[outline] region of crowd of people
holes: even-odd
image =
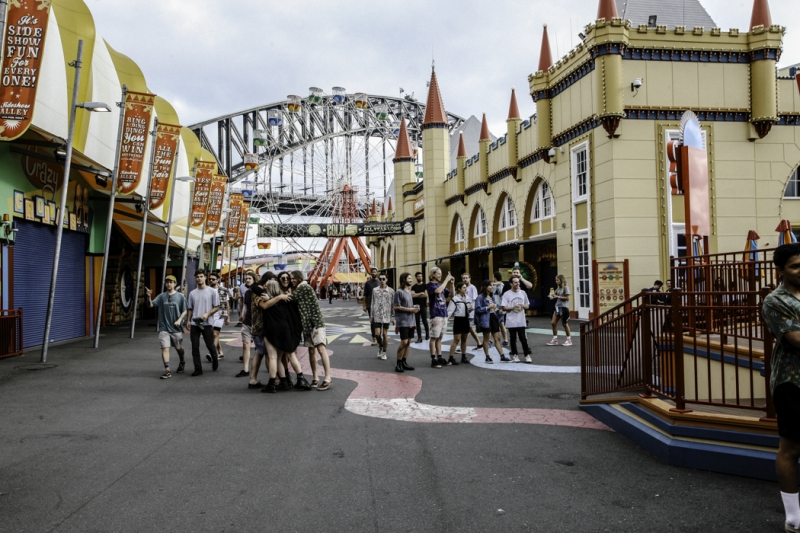
[[[388,331],[394,325],[401,341],[397,350],[396,372],[412,370],[406,359],[412,339],[421,344],[423,328],[430,352],[431,367],[436,368],[471,363],[468,354],[468,342],[471,337],[475,342],[474,350],[483,350],[486,363],[493,363],[489,348],[496,347],[501,362],[532,363],[532,354],[525,331],[527,324],[526,312],[531,306],[524,289],[532,289],[532,284],[523,278],[519,268],[515,267],[508,282],[503,282],[501,273],[495,272],[494,281],[484,280],[480,293],[472,283],[470,273],[463,273],[458,283],[449,271],[444,278],[440,268],[434,267],[429,272],[428,283],[423,283],[423,272],[401,274],[397,291],[388,286],[388,277],[374,268],[364,286],[363,309],[369,314],[374,346],[378,347],[377,358],[387,360]],[[570,290],[563,275],[558,275],[549,297],[555,301],[555,311],[552,318],[553,338],[547,345],[558,345],[558,324],[560,320],[566,334],[565,346],[570,346],[569,309]],[[442,342],[447,324],[452,317],[452,339],[447,360],[443,354]],[[522,360],[519,355],[517,340],[522,347]],[[455,356],[459,350],[461,354],[460,363]],[[504,347],[510,349],[507,357],[504,351]]]
[[[330,364],[326,347],[327,339],[324,321],[316,293],[300,271],[282,272],[277,276],[269,271],[259,278],[254,271],[246,271],[244,285],[236,292],[222,286],[220,272],[195,271],[196,288],[186,297],[176,290],[175,276],[166,276],[165,291],[153,299],[151,290],[146,288],[147,304],[158,309],[158,331],[164,367],[163,380],[172,377],[170,366],[170,347],[175,348],[180,358],[176,373],[184,372],[185,360],[182,342],[184,332],[190,335],[194,368],[191,376],[203,375],[200,347],[201,336],[208,352],[206,357],[215,372],[223,355],[220,349],[219,334],[223,326],[229,324],[231,302],[239,302],[242,346],[242,369],[235,377],[249,377],[248,389],[259,389],[263,392],[270,393],[295,389],[324,391],[331,387]],[[309,363],[312,374],[310,383],[306,378],[297,356],[297,350],[301,343],[307,348]],[[269,376],[265,386],[259,381],[258,376],[262,359]],[[322,372],[320,376],[317,356],[322,362]],[[295,372],[295,381],[290,376],[289,367]]]

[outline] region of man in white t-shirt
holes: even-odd
[[[525,330],[526,326],[526,319],[525,312],[529,307],[529,300],[525,292],[520,289],[521,278],[517,276],[512,276],[510,283],[511,289],[503,294],[502,299],[502,308],[506,313],[506,327],[510,334],[510,351],[512,362],[521,362],[518,357],[516,339],[519,337],[523,350],[526,363],[532,363],[531,352],[528,344]]]
[[[474,311],[475,305],[478,295],[478,290],[471,282],[471,277],[469,273],[462,273],[462,281],[467,286],[466,293],[466,297],[472,310],[469,314],[470,335],[475,340],[476,344],[472,351],[482,349],[482,344],[479,339],[475,330],[474,323]]]

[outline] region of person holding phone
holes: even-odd
[[[426,288],[428,296],[431,323],[429,347],[430,351],[432,368],[441,368],[447,365],[447,363],[442,356],[442,339],[447,321],[447,301],[451,293],[447,286],[453,282],[453,278],[449,271],[446,278],[442,281],[442,270],[438,267],[434,267],[430,270],[429,277],[429,282]]]
[[[555,300],[555,310],[551,322],[553,334],[553,339],[546,344],[552,346],[559,344],[558,335],[558,323],[560,319],[566,334],[566,339],[562,346],[572,346],[570,326],[568,324],[570,316],[569,302],[570,296],[570,291],[564,275],[558,274],[555,279],[557,288],[552,289],[549,296],[551,300]]]
[[[187,302],[183,294],[176,291],[177,279],[170,274],[165,280],[166,291],[160,294],[153,301],[151,289],[145,287],[148,307],[157,307],[158,313],[157,330],[159,334],[159,338],[164,369],[161,379],[171,379],[170,362],[170,345],[175,348],[179,356],[179,363],[177,373],[183,372],[185,364],[184,353],[182,346],[182,322],[187,313]]]
[[[526,324],[525,310],[529,309],[529,301],[525,292],[520,289],[521,279],[519,276],[512,276],[510,281],[511,289],[502,296],[502,308],[506,313],[506,326],[510,334],[510,344],[511,362],[517,363],[521,362],[518,356],[516,340],[518,336],[522,346],[526,363],[532,363],[531,355],[531,351],[528,344],[525,330]]]

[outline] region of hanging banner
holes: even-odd
[[[241,212],[243,200],[241,193],[233,193],[230,197],[229,204],[230,212],[228,218],[226,241],[227,244],[234,244],[238,238]]]
[[[250,201],[245,199],[242,203],[242,206],[240,210],[240,222],[239,226],[238,235],[234,246],[239,247],[243,245],[245,240],[246,231],[248,224],[241,222],[248,220],[250,207]]]
[[[414,219],[393,222],[341,223],[291,224],[259,224],[258,237],[267,238],[294,237],[298,238],[311,237],[338,237],[353,236],[364,237],[377,236],[410,235],[415,233]]]
[[[202,226],[205,221],[209,196],[212,185],[214,172],[216,169],[216,162],[197,161],[196,168],[194,192],[192,201],[191,226],[196,227]]]
[[[210,191],[209,196],[207,211],[205,231],[208,234],[213,234],[219,229],[227,181],[226,175],[214,174]]]
[[[155,155],[151,185],[150,206],[151,210],[160,207],[164,202],[169,181],[172,176],[174,165],[176,152],[180,137],[181,126],[159,123],[157,129],[155,147]]]
[[[23,2],[15,1],[10,2],[6,22],[2,61],[2,78],[0,78],[0,142],[16,139],[25,133],[32,122],[37,89],[40,81],[40,66],[42,60],[51,0],[41,0],[36,2],[28,0]]]
[[[125,102],[125,111],[120,151],[118,181],[118,194],[131,194],[139,185],[144,164],[144,157],[149,136],[148,131],[155,99],[155,95],[151,94],[128,91]]]

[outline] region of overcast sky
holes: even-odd
[[[189,0],[85,0],[94,15],[97,32],[115,49],[131,57],[143,70],[150,90],[168,99],[176,107],[184,126],[283,99],[289,94],[307,95],[309,86],[319,86],[329,93],[332,86],[343,86],[350,92],[397,96],[401,87],[424,100],[433,56],[446,110],[465,117],[486,111],[493,134],[504,134],[511,86],[517,86],[521,114],[526,117],[535,111],[528,93],[527,78],[537,67],[543,23],[547,22],[554,58],[564,54],[579,41],[577,34],[596,17],[597,0],[510,0],[493,2],[472,0],[399,1],[241,0],[233,1]],[[773,23],[787,26],[781,65],[800,63],[800,3],[796,0],[770,0]],[[700,0],[722,30],[733,27],[748,31],[753,0]]]

